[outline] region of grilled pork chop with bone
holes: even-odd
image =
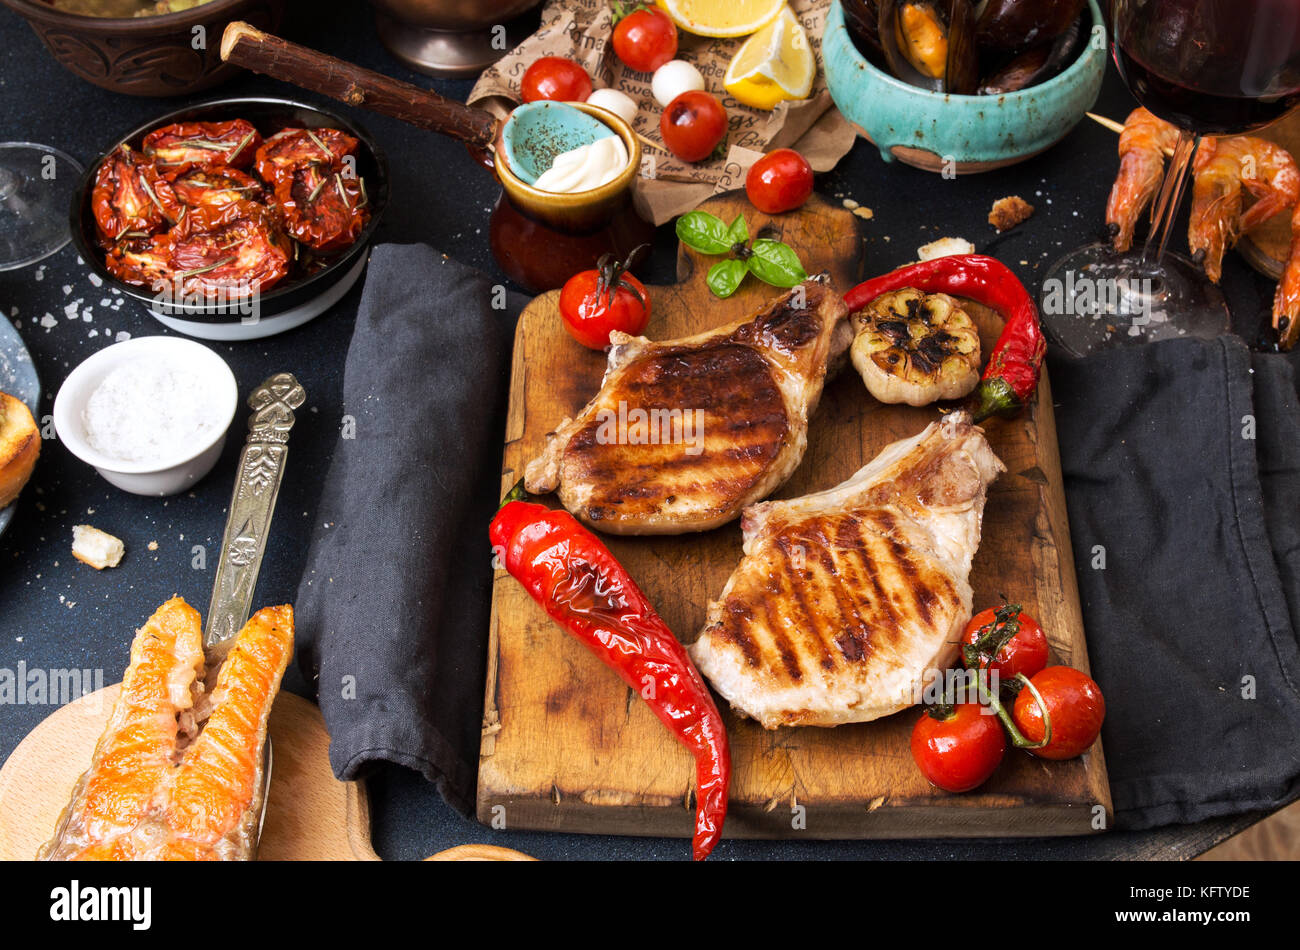
[[[894,442],[843,484],[817,494],[749,506],[742,521],[744,556],[716,602],[710,603],[705,629],[688,651],[700,671],[733,706],[770,729],[791,725],[827,726],[878,719],[915,704],[929,671],[947,669],[955,659],[960,634],[971,616],[972,592],[968,578],[979,540],[987,487],[1004,468],[966,412],[954,412],[910,439]]]
[[[601,389],[575,419],[566,419],[550,437],[543,454],[526,466],[525,487],[534,495],[557,490],[561,503],[587,525],[613,534],[671,534],[712,529],[735,518],[745,506],[762,499],[784,483],[798,465],[806,449],[808,420],[819,401],[827,373],[842,364],[852,337],[843,300],[824,276],[808,280],[772,301],[751,318],[687,338],[659,342],[615,332]]]

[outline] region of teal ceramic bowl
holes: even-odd
[[[1096,0],[1089,0],[1093,34],[1075,61],[1052,79],[1017,92],[994,96],[946,95],[910,85],[875,67],[855,48],[847,29],[840,0],[833,0],[822,43],[826,79],[832,98],[843,115],[879,150],[886,161],[898,160],[931,171],[969,173],[991,170],[1031,158],[1062,139],[1095,103],[1103,80],[1108,52],[1103,16]]]

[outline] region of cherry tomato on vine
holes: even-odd
[[[1032,677],[1046,667],[1048,659],[1048,643],[1045,633],[1036,620],[1021,611],[1019,605],[1011,604],[984,610],[975,615],[967,625],[961,639],[961,654],[966,667],[984,669],[996,674],[1000,682],[1007,683],[1019,673]]]
[[[617,330],[633,335],[641,334],[648,323],[651,307],[644,285],[627,271],[645,246],[641,245],[630,254],[626,263],[618,263],[612,254],[606,254],[600,260],[596,269],[579,272],[567,281],[561,291],[559,307],[565,329],[578,342],[591,349],[602,350],[608,346],[610,331]]]
[[[1098,737],[1105,715],[1105,700],[1096,682],[1080,671],[1064,666],[1051,666],[1030,677],[1030,682],[1038,691],[1047,707],[1051,722],[1051,741],[1043,748],[1031,750],[1032,754],[1049,759],[1071,759],[1085,752]],[[1013,709],[1013,719],[1018,729],[1031,741],[1041,741],[1044,734],[1042,709],[1028,688],[1019,691]]]
[[[662,10],[654,7],[641,7],[621,18],[614,28],[612,39],[614,50],[619,59],[630,68],[638,72],[651,73],[675,57],[678,46],[678,36],[675,24]]]
[[[585,101],[592,92],[592,82],[585,70],[575,62],[561,57],[542,57],[532,63],[524,73],[521,84],[523,102],[527,103],[540,100],[567,101]]]
[[[1006,748],[1006,738],[998,718],[978,703],[964,702],[947,707],[938,718],[929,709],[923,712],[915,725],[911,736],[910,745],[914,760],[927,780],[946,791],[963,792],[976,788],[991,776],[1001,761]]]
[[[793,149],[780,148],[766,154],[751,167],[746,177],[745,188],[750,202],[759,210],[768,214],[776,214],[795,209],[803,205],[812,193],[814,182],[812,168],[800,153]]]
[[[698,162],[710,156],[727,132],[727,113],[716,97],[706,91],[694,90],[683,93],[672,100],[664,110],[660,122],[660,131],[665,144],[677,157],[687,162]]]

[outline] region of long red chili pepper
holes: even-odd
[[[521,494],[517,486],[490,525],[490,539],[507,569],[558,624],[590,649],[648,702],[653,712],[697,760],[697,812],[692,854],[697,861],[706,858],[722,835],[731,770],[728,741],[723,720],[709,692],[683,647],[609,550],[567,512],[515,499]]]
[[[910,286],[925,293],[945,293],[966,297],[997,311],[1004,317],[1005,326],[996,343],[978,387],[969,399],[972,416],[978,422],[992,415],[1012,415],[1026,405],[1036,389],[1046,346],[1033,298],[1010,269],[996,259],[981,255],[951,255],[907,266],[859,284],[844,296],[849,312],[857,311],[882,294]]]

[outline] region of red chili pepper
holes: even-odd
[[[1046,346],[1034,300],[1012,271],[996,259],[981,255],[951,255],[907,266],[859,284],[844,296],[849,312],[857,311],[882,294],[910,286],[925,293],[945,293],[965,297],[996,310],[1004,317],[1005,326],[996,343],[979,385],[970,398],[970,407],[974,421],[978,422],[992,415],[1013,415],[1027,404],[1036,389]]]
[[[727,735],[721,716],[705,684],[678,640],[646,599],[644,594],[604,545],[567,512],[515,499],[522,494],[517,486],[491,523],[490,538],[508,572],[515,577],[556,622],[591,650],[647,701],[656,716],[695,756],[697,768],[697,813],[692,852],[695,860],[705,860],[722,834],[731,770]]]

